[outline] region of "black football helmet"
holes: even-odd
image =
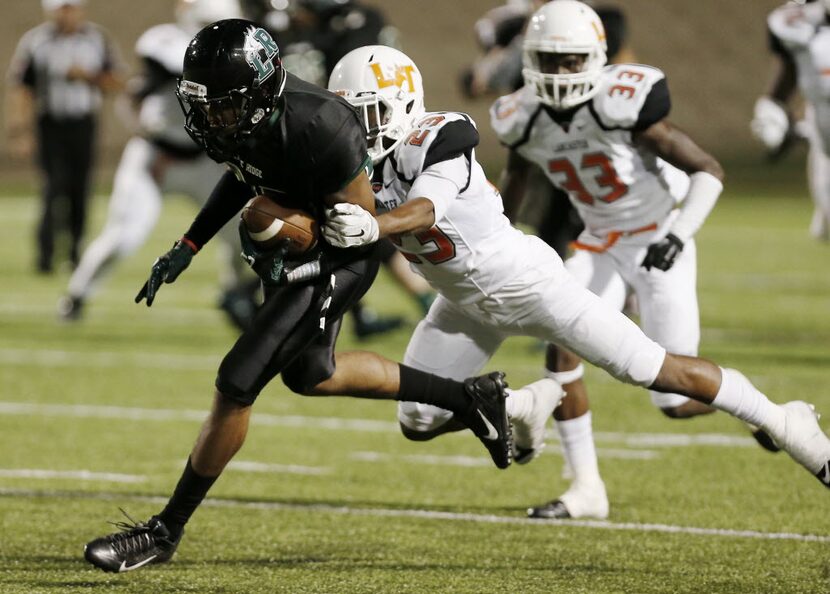
[[[254,23],[243,19],[228,19],[215,22],[201,30],[189,44],[184,58],[182,78],[178,82],[177,95],[185,115],[185,128],[192,138],[205,149],[210,157],[220,162],[229,160],[235,149],[254,133],[272,115],[285,84],[286,76],[279,57],[279,48],[270,34]]]

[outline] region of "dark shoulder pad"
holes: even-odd
[[[640,111],[638,119],[633,128],[634,132],[644,130],[652,125],[668,116],[671,108],[671,101],[667,83],[665,78],[660,78],[652,87]]]
[[[473,124],[468,119],[450,122],[439,129],[436,137],[430,145],[424,160],[423,169],[437,163],[455,158],[463,154],[467,154],[479,144],[479,133]]]

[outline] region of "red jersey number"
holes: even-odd
[[[402,251],[403,256],[409,261],[418,264],[424,264],[423,260],[435,265],[441,264],[452,260],[456,255],[456,247],[452,240],[438,227],[433,227],[425,231],[413,235],[421,245],[433,244],[436,249],[430,252],[418,255]],[[400,247],[401,243],[399,237],[390,237],[395,244]]]
[[[575,168],[569,159],[565,158],[549,161],[548,168],[551,173],[564,173],[565,177],[561,187],[576,197],[579,201],[591,205],[596,199],[607,203],[611,203],[624,196],[628,190],[628,186],[621,181],[609,158],[602,152],[584,154],[580,163],[580,171],[596,168],[600,170],[594,177],[595,182],[602,188],[609,188],[608,192],[600,196],[594,196],[590,194],[583,184]]]

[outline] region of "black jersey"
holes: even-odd
[[[277,110],[270,120],[238,148],[227,162],[232,172],[224,176],[186,234],[198,247],[206,243],[254,194],[263,194],[321,216],[323,197],[343,188],[371,163],[367,151],[364,129],[356,112],[346,100],[287,73],[287,81]]]

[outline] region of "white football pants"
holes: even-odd
[[[203,155],[193,159],[164,161],[169,158],[159,149],[143,138],[133,137],[127,142],[115,175],[113,189],[108,206],[107,220],[102,231],[85,250],[78,266],[70,278],[68,290],[70,296],[77,298],[88,298],[99,286],[106,273],[112,269],[114,262],[135,252],[146,240],[154,228],[162,209],[162,193],[180,193],[189,197],[201,207],[224,172],[224,167]],[[235,222],[231,220],[219,233],[226,246],[220,256],[224,262],[221,282],[226,287],[237,283],[243,266],[239,253],[238,233]],[[161,172],[161,186],[153,175],[154,168]]]
[[[653,383],[664,361],[666,350],[650,339],[628,318],[580,284],[566,269],[555,251],[538,239],[533,245],[535,253],[524,256],[538,264],[512,280],[493,294],[475,303],[460,306],[439,295],[424,320],[420,322],[411,338],[404,357],[404,365],[460,381],[478,373],[508,335],[529,336],[562,345],[624,382],[647,387]],[[429,405],[400,401],[398,408],[399,421],[415,431],[429,431],[446,423],[452,416],[451,412]]]
[[[627,243],[623,240],[601,253],[579,250],[565,262],[565,266],[581,284],[600,297],[616,310],[622,311],[628,292],[633,292],[637,297],[640,313],[640,324],[644,334],[673,354],[697,356],[700,338],[699,313],[696,289],[696,246],[694,240],[688,241],[672,267],[667,272],[655,269],[648,271],[640,265],[645,255],[647,247],[643,242]],[[673,408],[689,401],[686,396],[650,391],[653,404],[661,408]]]

